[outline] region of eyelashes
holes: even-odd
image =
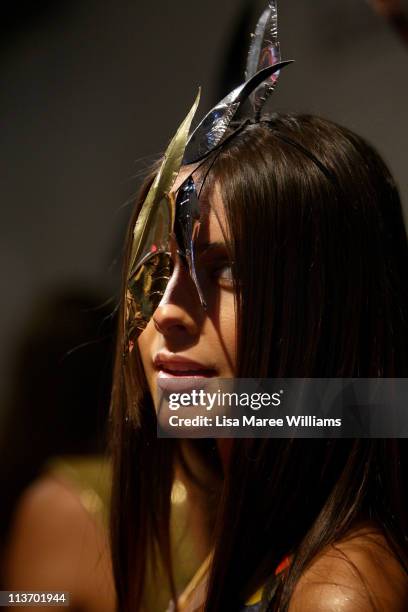
[[[233,282],[232,267],[229,262],[226,263],[214,269],[212,275],[214,279],[218,281],[221,285],[232,286]]]
[[[232,264],[227,249],[223,243],[211,243],[198,250],[199,252],[195,254],[195,267],[200,284],[206,285],[210,284],[224,288],[229,289],[233,287],[233,281]],[[176,246],[172,251],[171,256],[174,265],[178,259],[183,266],[187,266],[187,260],[184,252]]]

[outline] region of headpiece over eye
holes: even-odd
[[[191,122],[197,108],[200,94],[198,94],[192,107],[171,141],[165,153],[162,163],[150,188],[139,213],[133,232],[127,281],[125,313],[126,352],[130,343],[134,341],[150,320],[163,295],[171,274],[172,266],[169,250],[170,237],[173,231],[175,215],[175,202],[171,190],[179,172]]]
[[[125,328],[126,332],[126,350],[148,323],[163,296],[172,272],[172,262],[169,250],[170,236],[174,235],[197,291],[202,306],[206,309],[206,301],[198,280],[195,265],[194,246],[201,222],[199,201],[195,184],[191,174],[181,186],[175,199],[171,191],[182,164],[201,163],[214,149],[219,149],[249,122],[255,123],[260,121],[266,108],[266,103],[275,86],[281,69],[292,62],[287,61],[281,62],[278,37],[276,0],[272,0],[260,17],[250,46],[245,75],[246,81],[231,92],[208,113],[188,138],[189,129],[198,104],[198,98],[167,149],[161,166],[143,204],[134,229],[126,296]],[[231,133],[232,121],[234,127]]]

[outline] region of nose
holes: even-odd
[[[181,262],[179,262],[175,265],[174,270],[161,301],[153,314],[153,321],[156,328],[160,333],[169,338],[190,338],[195,336],[199,333],[200,325],[200,316],[199,312],[201,308],[193,281],[191,279],[189,274]]]

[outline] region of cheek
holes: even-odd
[[[236,325],[236,310],[234,294],[231,292],[226,291],[222,293],[220,301],[220,315],[219,317],[220,333],[222,341],[228,354],[229,360],[235,369],[236,361],[236,346],[237,342]]]
[[[155,332],[154,324],[151,320],[143,331],[138,338],[137,343],[143,365],[146,374],[148,374],[148,367],[151,361],[151,356],[152,344],[154,340]]]
[[[137,339],[137,345],[148,389],[152,398],[154,405],[157,406],[157,389],[155,381],[155,374],[156,372],[152,362],[152,355],[154,350],[154,346],[157,341],[157,333],[152,319]]]

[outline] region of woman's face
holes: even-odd
[[[207,304],[206,310],[201,306],[197,290],[185,265],[177,254],[177,245],[173,239],[171,246],[174,269],[164,295],[151,320],[138,338],[138,345],[149,388],[157,408],[158,402],[158,382],[161,389],[170,384],[174,390],[178,379],[209,377],[230,378],[234,376],[236,360],[236,318],[235,299],[227,246],[228,236],[224,206],[216,184],[207,202],[201,203],[202,211],[202,222],[197,240],[195,261],[197,273]],[[176,182],[175,189],[180,183],[182,178]]]

